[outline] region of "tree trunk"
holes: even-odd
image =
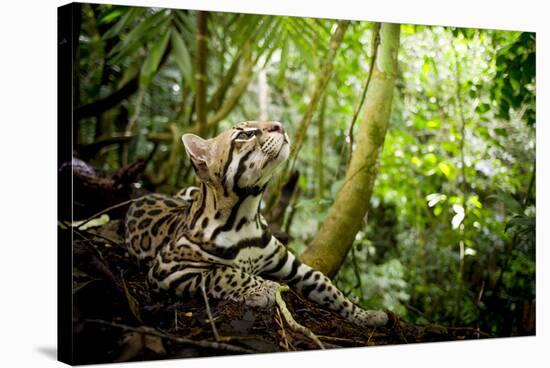
[[[356,143],[357,147],[353,155],[342,186],[338,193],[325,221],[314,239],[301,256],[301,260],[331,277],[337,273],[353,243],[356,235],[363,225],[363,219],[366,215],[376,174],[378,156],[382,149],[390,115],[393,92],[397,69],[397,53],[399,45],[399,24],[382,24],[380,31],[380,42],[376,55],[370,83],[366,97],[365,118],[359,129]]]
[[[196,120],[198,127],[198,133],[200,136],[204,136],[206,132],[207,114],[206,92],[207,72],[207,12],[199,11],[197,14],[197,26],[196,43],[197,47],[196,62],[196,112]]]
[[[316,164],[317,188],[316,196],[317,194],[317,199],[322,199],[324,196],[324,188],[325,184],[324,179],[324,139],[325,133],[324,124],[326,108],[326,103],[327,95],[325,94],[322,99],[320,113],[319,112],[318,131],[317,153]]]
[[[306,137],[307,129],[309,125],[328,84],[333,72],[333,64],[347,28],[349,27],[350,21],[344,20],[337,22],[337,26],[331,36],[329,43],[329,49],[326,55],[321,69],[318,73],[311,91],[310,101],[303,116],[296,129],[296,132],[293,138],[291,152],[285,166],[271,190],[272,195],[266,207],[269,211],[274,207],[278,200],[282,187],[287,181],[294,169],[294,165],[298,154]]]
[[[326,56],[322,67],[315,81],[308,106],[304,115],[298,125],[294,140],[291,156],[289,159],[287,176],[289,175],[293,168],[291,167],[294,159],[297,155],[305,139],[307,129],[311,120],[324,92],[332,74],[334,61],[346,31],[350,23],[349,21],[339,21],[335,30],[331,36],[329,43],[329,50]]]

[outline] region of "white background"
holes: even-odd
[[[56,135],[56,62],[57,6],[65,4],[55,0],[30,1],[3,0],[0,15],[0,197],[0,367],[42,367],[63,366],[55,359],[56,349]],[[231,1],[143,0],[122,1],[118,4],[141,5],[280,14],[384,21],[537,31],[537,230],[537,337],[496,339],[485,341],[425,344],[402,346],[348,349],[326,352],[268,354],[242,357],[216,358],[121,364],[114,364],[109,367],[155,366],[213,367],[221,365],[251,367],[282,367],[303,365],[309,367],[359,366],[454,367],[489,367],[548,366],[550,343],[548,297],[548,272],[543,266],[548,263],[547,242],[549,238],[548,195],[545,191],[548,180],[548,147],[543,144],[543,139],[548,138],[549,66],[549,29],[544,0],[501,1],[475,0],[446,1],[394,0],[363,1],[357,0],[318,1],[278,0]]]

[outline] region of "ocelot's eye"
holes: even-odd
[[[244,140],[249,139],[255,135],[255,131],[241,131],[236,137],[236,139],[240,140]]]

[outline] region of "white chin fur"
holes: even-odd
[[[270,156],[259,150],[252,155],[251,162],[257,162],[253,172],[248,172],[249,175],[242,175],[239,185],[242,187],[254,185],[264,185],[271,177],[274,172],[280,165],[283,162],[288,158],[290,152],[290,148],[288,144],[281,141],[281,145],[275,148],[279,155]],[[263,167],[260,173],[255,170],[262,167]],[[270,161],[264,166],[265,161]]]

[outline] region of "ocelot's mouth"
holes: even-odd
[[[272,170],[279,166],[280,163],[286,160],[289,154],[290,150],[288,141],[287,137],[279,137],[276,141],[271,143],[267,148],[270,149],[262,149],[263,153],[267,156],[262,166],[262,171],[270,167],[268,170],[270,175]]]

